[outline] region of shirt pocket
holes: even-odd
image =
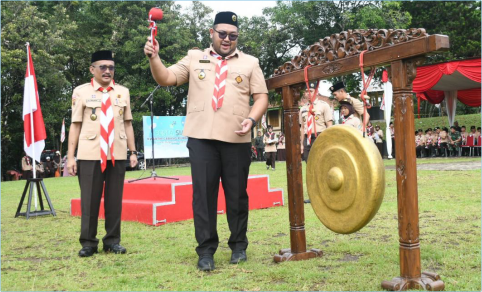
[[[96,121],[100,119],[101,107],[101,102],[86,102],[86,105],[84,111],[84,120],[91,121],[89,120]]]
[[[193,77],[196,82],[214,82],[215,70],[215,68],[207,64],[203,66],[196,66],[194,70],[193,71]]]
[[[250,109],[249,108],[237,105],[233,106],[233,115],[241,116],[242,117],[247,118],[250,111]]]
[[[79,137],[80,140],[95,140],[96,136],[97,138],[97,133],[95,132],[87,132],[85,133],[81,133]]]
[[[114,117],[118,118],[119,120],[124,121],[124,115],[127,104],[125,100],[117,99],[114,101],[113,112]]]
[[[198,102],[193,102],[188,105],[188,113],[191,113],[200,112],[204,111],[205,102],[204,101],[200,101]]]
[[[229,68],[228,66],[228,82],[230,82],[236,88],[242,92],[249,95],[250,74],[250,70],[243,68]]]

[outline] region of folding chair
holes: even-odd
[[[472,150],[473,150],[475,145],[474,144],[474,137],[475,136],[471,135],[467,137],[465,145],[461,145],[461,149],[469,148],[469,156],[472,156]],[[480,140],[480,137],[479,138]],[[480,146],[479,147],[480,149]]]

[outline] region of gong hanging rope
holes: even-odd
[[[363,59],[364,53],[368,50],[363,50],[360,54],[359,60],[361,72],[363,86],[361,94],[361,98],[363,102],[364,108],[364,115],[362,123],[363,125],[363,137],[365,137],[366,133],[366,126],[368,122],[367,115],[367,109],[371,108],[371,104],[366,102],[368,101],[363,97],[367,94],[367,90],[372,79],[377,69],[373,66],[371,67],[371,71],[366,81],[365,79],[364,68]]]
[[[313,104],[315,100],[318,93],[318,88],[320,80],[317,81],[315,88],[314,94],[312,96],[310,90],[308,76],[308,68],[312,66],[311,65],[307,65],[304,69],[304,73],[305,81],[307,89],[306,89],[309,95],[310,99],[310,105],[309,109],[307,125],[308,129],[307,134],[307,144],[311,146],[311,136],[312,130],[314,131],[315,135],[317,138],[316,123],[314,120]]]

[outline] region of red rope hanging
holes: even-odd
[[[363,125],[363,134],[365,137],[366,127],[366,126],[368,122],[367,112],[367,108],[371,108],[371,103],[367,102],[364,96],[365,96],[370,83],[377,69],[373,66],[371,67],[371,71],[366,81],[365,79],[363,57],[364,53],[368,50],[363,50],[360,54],[359,60],[361,72],[363,87],[361,93],[361,98],[363,102],[364,108],[364,115],[362,123]]]

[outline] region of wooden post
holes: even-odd
[[[383,281],[381,286],[385,289],[398,291],[411,289],[444,290],[444,284],[436,273],[421,272],[419,229],[418,197],[416,155],[415,150],[415,132],[412,93],[412,83],[416,73],[416,60],[399,60],[391,63],[391,71],[394,101],[394,112],[396,167],[399,236],[400,276],[389,281]]]
[[[274,261],[279,262],[293,260],[303,260],[313,258],[318,256],[322,256],[322,252],[316,249],[306,250],[306,245],[304,209],[303,191],[302,176],[302,169],[299,118],[299,110],[298,106],[299,94],[299,90],[288,86],[282,87],[284,117],[284,124],[286,141],[290,141],[286,145],[286,162],[288,186],[288,198],[290,229],[290,237],[291,249],[281,249],[280,254],[274,256]]]

